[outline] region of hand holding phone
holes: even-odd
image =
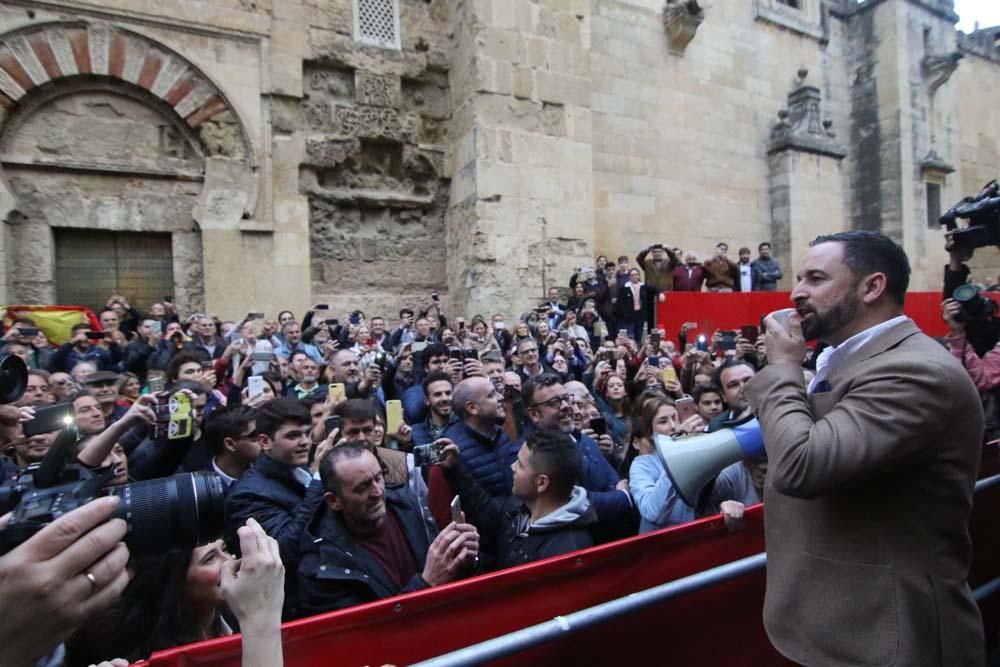
[[[693,397],[686,396],[675,401],[675,407],[677,411],[678,417],[677,419],[678,423],[682,423],[696,414],[696,408]]]
[[[451,515],[452,521],[457,524],[461,523],[465,523],[465,518],[463,510],[462,512],[460,497],[456,494],[450,503]]]

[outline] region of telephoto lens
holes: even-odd
[[[133,557],[160,555],[176,549],[190,549],[221,537],[225,521],[223,484],[220,477],[214,473],[199,472],[178,474],[168,478],[155,479],[112,488],[109,493],[120,497],[121,503],[114,516],[126,521],[128,528],[125,541]]]

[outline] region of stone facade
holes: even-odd
[[[914,263],[914,289],[938,289],[945,256],[931,206],[947,207],[1000,172],[1000,54],[992,31],[960,35],[950,0],[749,0],[703,4],[689,0],[384,0],[389,23],[376,27],[390,48],[374,46],[351,0],[6,0],[0,8],[0,247],[8,259],[0,269],[0,302],[56,300],[55,244],[60,228],[170,233],[175,297],[185,311],[204,308],[230,318],[256,308],[302,310],[316,302],[392,316],[403,303],[428,303],[429,292],[441,292],[446,312],[519,313],[596,254],[630,254],[657,240],[705,253],[723,238],[734,248],[770,239],[787,269],[816,234],[850,228],[881,229],[903,243]],[[973,272],[983,280],[1000,270],[995,248],[977,251]]]

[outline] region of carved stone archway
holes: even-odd
[[[178,284],[180,306],[201,308],[203,271],[200,232],[204,230],[236,230],[242,219],[251,217],[256,205],[253,150],[239,115],[218,86],[188,60],[155,40],[124,28],[99,22],[56,22],[36,25],[0,35],[0,160],[21,170],[61,170],[59,174],[80,173],[80,179],[104,178],[110,183],[129,177],[198,182],[186,222],[177,215],[168,223],[134,224],[111,215],[92,226],[113,231],[160,231],[174,234],[175,278],[179,271],[191,284]],[[39,113],[74,113],[73,105],[94,107],[96,97],[103,95],[116,110],[132,109],[136,132],[149,137],[150,126],[161,131],[160,148],[169,159],[139,158],[131,151],[122,159],[99,154],[100,136],[95,136],[93,155],[76,132],[76,150],[45,152],[45,145],[29,151],[19,134],[30,133]],[[32,247],[51,250],[54,232],[49,227],[88,225],[80,220],[67,221],[61,216],[39,214],[37,191],[20,198],[7,173],[0,170],[0,217],[9,229],[0,236],[0,248],[8,258],[25,250],[28,238]],[[28,289],[23,282],[23,275],[0,275],[0,301],[55,299],[51,261],[39,264]],[[134,195],[136,207],[143,205],[143,195],[119,194],[119,198]],[[30,215],[34,215],[31,230],[22,227]],[[186,159],[174,159],[171,150],[179,150]],[[13,158],[9,152],[13,146],[19,149]]]

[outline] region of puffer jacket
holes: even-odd
[[[495,427],[491,438],[471,428],[463,422],[458,421],[443,432],[442,437],[452,440],[459,447],[461,459],[477,482],[483,486],[490,495],[501,498],[510,496],[513,479],[510,466],[516,458],[519,447],[514,444],[500,427]]]

